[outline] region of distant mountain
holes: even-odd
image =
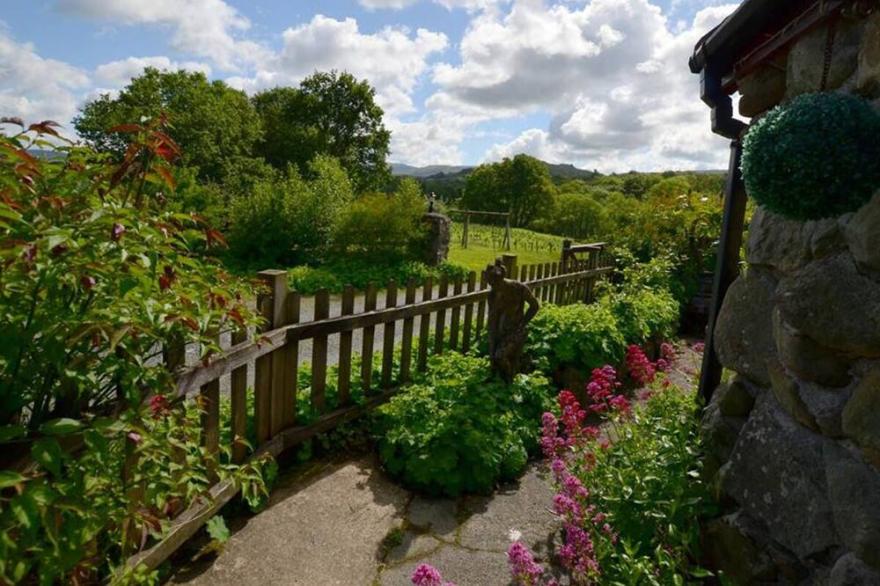
[[[421,167],[413,166],[400,163],[391,163],[392,174],[398,176],[409,176],[419,178],[426,178],[438,176],[447,176],[466,175],[475,167],[471,166],[437,165],[432,165]],[[580,169],[571,164],[553,164],[545,162],[554,180],[581,179],[589,179],[596,176],[597,172]]]
[[[396,176],[408,176],[421,178],[444,174],[454,174],[472,169],[474,167],[468,166],[440,165],[430,165],[422,167],[418,167],[400,163],[391,163],[392,174]]]

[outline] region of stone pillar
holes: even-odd
[[[449,217],[443,214],[434,212],[429,212],[424,215],[422,220],[426,227],[426,234],[425,241],[422,253],[422,260],[430,266],[436,266],[447,260],[450,245],[451,231],[450,232],[451,222]]]

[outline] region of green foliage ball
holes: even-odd
[[[834,93],[804,94],[772,110],[754,124],[744,139],[742,169],[748,194],[767,209],[791,219],[808,220],[837,216],[857,209],[867,202],[880,183],[880,113],[864,100],[850,95]]]

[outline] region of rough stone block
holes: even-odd
[[[880,191],[877,191],[871,200],[856,212],[847,224],[845,230],[846,239],[850,250],[856,262],[860,267],[871,271],[880,272]]]
[[[755,397],[758,393],[752,389],[748,382],[739,377],[736,377],[728,383],[720,385],[713,395],[712,402],[717,403],[721,414],[730,417],[746,417],[751,411],[754,405]]]
[[[820,91],[825,59],[825,51],[828,29],[827,25],[818,28],[800,38],[793,46],[788,55],[786,86],[786,97],[790,98],[802,94]],[[836,89],[843,85],[857,70],[863,28],[861,23],[847,20],[840,20],[836,29],[832,56],[827,81],[827,89]]]
[[[715,469],[728,460],[736,442],[738,436],[746,420],[742,417],[732,417],[723,415],[713,397],[713,402],[708,405],[703,414],[701,422],[701,432],[708,455],[712,458]]]
[[[842,429],[842,414],[853,389],[849,387],[842,389],[830,389],[814,383],[799,381],[799,395],[807,410],[816,422],[822,434],[828,437],[839,438],[844,436]]]
[[[814,433],[799,425],[780,408],[772,394],[766,393],[759,397],[750,418],[740,433],[723,480],[725,492],[735,500],[749,516],[763,524],[771,538],[802,559],[826,550],[840,543],[827,493],[822,447],[824,443],[832,441]]]
[[[880,284],[858,272],[852,257],[845,253],[810,263],[795,274],[780,280],[776,296],[782,319],[803,334],[823,346],[854,357],[880,357]]]
[[[866,20],[862,43],[858,55],[858,65],[857,86],[860,92],[870,95],[880,95],[880,12],[875,12]]]
[[[847,553],[839,558],[832,569],[829,577],[828,586],[880,586],[880,572],[876,571],[862,561],[854,553]]]
[[[846,244],[838,220],[834,219],[825,219],[802,222],[788,219],[759,207],[754,214],[749,226],[749,237],[747,251],[747,260],[752,265],[763,266],[784,273],[790,273],[804,266],[811,260],[827,256],[845,248]]]
[[[847,449],[833,442],[826,442],[823,446],[823,451],[828,489],[828,497],[832,508],[835,526],[844,544],[862,560],[876,568],[880,568],[880,474]]]
[[[723,571],[726,576],[733,579],[735,584],[749,584],[774,580],[777,573],[776,567],[768,553],[755,542],[754,536],[761,531],[752,528],[753,523],[741,512],[736,512],[708,522],[704,531],[706,555],[714,568]]]
[[[850,368],[852,362],[836,351],[824,347],[786,323],[781,317],[780,313],[777,309],[774,313],[774,337],[779,358],[782,364],[799,378],[806,381],[813,382],[832,387],[844,387],[851,381]]]
[[[715,335],[715,349],[722,364],[762,386],[769,386],[770,381],[765,362],[776,355],[776,349],[772,334],[772,320],[773,298],[776,283],[773,278],[756,269],[751,269],[745,274],[740,276],[729,288],[718,317]]]
[[[851,396],[842,413],[842,429],[844,434],[857,442],[860,446],[875,451],[880,451],[880,366],[868,372],[856,385]]]
[[[783,63],[778,67],[763,67],[744,77],[737,82],[741,97],[739,103],[739,113],[746,117],[753,117],[768,110],[780,102],[785,96],[786,73]]]
[[[799,395],[799,389],[797,381],[787,373],[782,365],[777,361],[773,361],[768,364],[768,370],[771,380],[771,387],[774,395],[779,404],[795,421],[812,430],[818,432],[819,426]]]

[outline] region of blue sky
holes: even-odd
[[[473,164],[524,152],[552,161],[609,171],[723,167],[725,143],[709,132],[708,112],[698,99],[697,79],[687,71],[686,60],[697,39],[736,7],[711,0],[38,0],[6,0],[0,23],[0,115],[18,115],[30,121],[52,117],[67,127],[81,104],[102,92],[116,92],[146,65],[200,70],[250,94],[277,85],[293,85],[316,69],[345,69],[374,84],[392,134],[392,160],[414,164]]]

